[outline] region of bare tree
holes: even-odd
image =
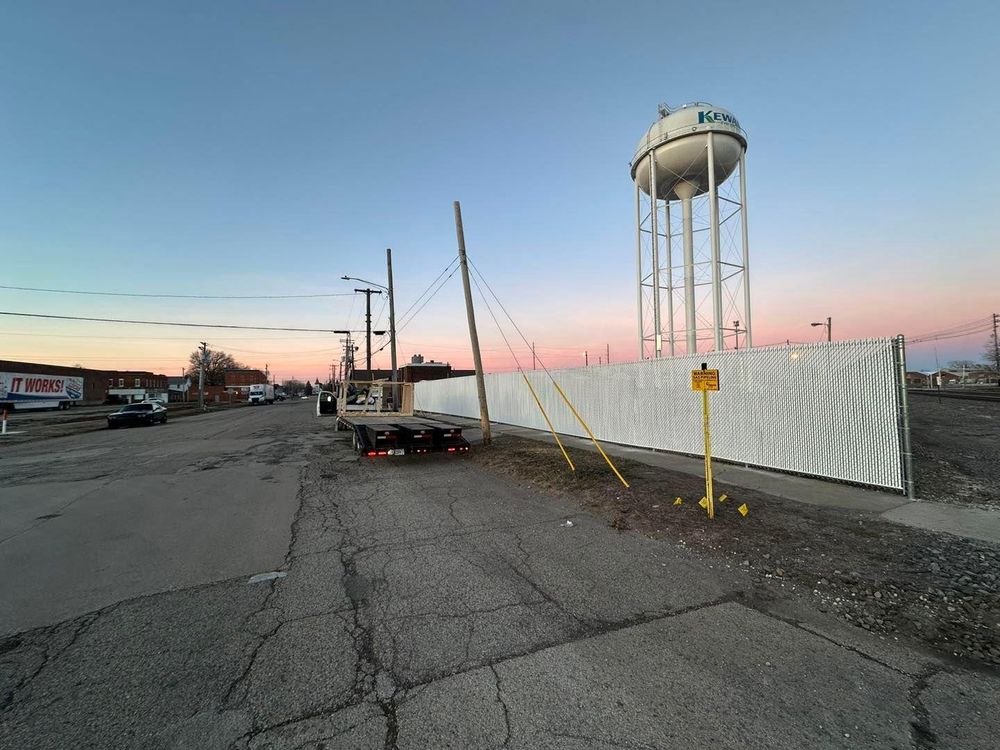
[[[990,336],[985,344],[982,356],[987,364],[986,366],[994,372],[1000,373],[1000,345],[995,336]]]
[[[973,370],[980,369],[984,366],[972,360],[952,360],[947,365],[947,369],[954,372],[959,372],[963,370]]]
[[[209,350],[205,368],[205,384],[218,386],[225,385],[225,370],[244,368],[245,365],[236,360],[232,355],[220,350]],[[190,372],[198,373],[200,365],[201,354],[200,350],[195,350],[189,357]]]

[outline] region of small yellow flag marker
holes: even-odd
[[[728,498],[727,494],[722,494],[718,499],[719,502],[725,502]]]
[[[682,504],[683,502],[682,498],[678,497],[674,501],[673,505],[678,506]]]
[[[744,503],[738,507],[738,510],[743,517],[747,516],[749,511],[748,507],[746,503]]]
[[[699,502],[699,506],[705,509],[708,507],[708,502],[707,497],[702,497],[700,501]]]

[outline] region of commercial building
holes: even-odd
[[[437,362],[433,360],[425,361],[422,355],[418,354],[411,357],[411,362],[400,367],[398,377],[401,382],[412,383],[424,381],[466,376],[475,374],[475,370],[454,370],[448,362]]]
[[[147,371],[107,371],[107,399],[113,403],[142,401],[148,399],[161,399],[165,401],[169,399],[169,378],[165,375],[157,374]]]

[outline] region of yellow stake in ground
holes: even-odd
[[[691,370],[691,387],[693,391],[700,391],[702,395],[704,443],[705,476],[707,509],[708,517],[714,520],[714,499],[711,455],[710,417],[708,391],[719,391],[719,371],[715,369],[709,370],[704,363],[701,370]]]

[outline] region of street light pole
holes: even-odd
[[[397,355],[395,329],[394,300],[391,258],[391,249],[387,248],[387,264],[388,286],[383,285],[360,278],[345,275],[340,278],[344,280],[355,280],[387,292],[390,311],[390,337],[392,372],[392,380],[396,381],[397,365]],[[359,293],[365,293],[367,302],[368,338],[367,366],[369,373],[369,379],[371,379],[370,318],[370,294],[379,294],[383,292],[370,289],[354,289]]]
[[[371,327],[371,307],[370,300],[372,294],[381,294],[382,292],[378,290],[368,288],[360,289],[353,290],[357,293],[362,293],[366,295],[366,360],[367,380],[371,380],[372,364],[371,339],[372,332]]]
[[[819,326],[825,326],[827,334],[827,341],[830,342],[832,341],[832,317],[827,317],[825,322],[814,322],[810,325],[814,327]]]

